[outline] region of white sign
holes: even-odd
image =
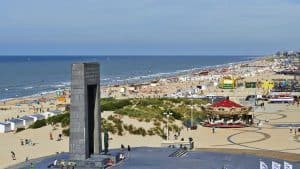
[[[284,162],[284,169],[293,169],[293,166],[287,162],[285,160]]]
[[[272,169],[280,169],[281,168],[281,164],[280,164],[276,162],[272,161]]]
[[[260,169],[268,169],[268,168],[267,164],[262,161],[260,161]]]

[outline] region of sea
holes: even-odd
[[[134,83],[138,81],[144,81],[156,79],[160,77],[166,77],[189,72],[193,70],[202,69],[230,64],[252,60],[257,58],[258,56],[191,56],[0,56],[0,100],[5,100],[19,97],[23,97],[46,94],[46,93],[70,87],[71,71],[71,64],[81,62],[100,62],[100,67],[101,85],[111,85],[129,83]]]

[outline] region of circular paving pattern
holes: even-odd
[[[287,115],[279,113],[260,113],[262,114],[255,115],[255,119],[259,120],[264,121],[265,119],[264,120],[257,118],[259,116],[268,115],[272,114],[271,115],[279,116],[278,117],[266,119],[269,120],[276,120],[283,119],[287,117]]]
[[[228,142],[232,143],[232,144],[241,146],[249,148],[252,148],[249,146],[243,144],[246,144],[258,142],[260,142],[268,139],[272,137],[269,134],[257,131],[244,131],[242,132],[236,133],[231,135],[227,137]],[[234,137],[235,137],[244,133],[249,133],[249,132],[258,134],[262,136],[263,136],[263,138],[250,141],[242,142],[238,142],[234,141]],[[253,148],[258,149],[260,148],[253,147]]]
[[[268,139],[271,138],[271,135],[268,134],[263,132],[247,130],[248,131],[245,131],[233,134],[227,137],[228,142],[229,142],[234,145],[237,145],[242,147],[254,149],[258,150],[262,150],[275,151],[282,152],[292,150],[299,150],[300,148],[289,148],[285,149],[277,150],[268,149],[255,147],[254,146],[244,145],[246,144],[258,142],[260,142]],[[234,141],[234,137],[235,137],[244,133],[248,133],[251,132],[259,134],[263,136],[263,138],[250,141],[242,142],[238,142]],[[295,141],[300,143],[300,135],[298,135],[294,137],[294,139]]]

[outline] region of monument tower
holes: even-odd
[[[69,148],[72,160],[77,160],[82,161],[92,157],[92,155],[99,155],[102,149],[101,142],[101,123],[100,100],[100,68],[99,63],[78,63],[76,64],[72,64],[71,91],[71,102],[70,125],[70,139]]]

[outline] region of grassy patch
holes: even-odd
[[[28,127],[33,129],[40,128],[47,125],[47,123],[45,119],[41,119],[43,120],[38,120]]]
[[[47,124],[54,124],[61,123],[63,128],[64,127],[65,127],[69,125],[70,121],[70,113],[65,113],[61,114],[54,116],[48,118],[47,120]]]
[[[67,129],[63,129],[62,132],[64,136],[69,136],[70,134],[70,129],[68,127]]]
[[[22,127],[23,128],[18,128],[16,129],[16,133],[20,132],[26,129]]]
[[[123,99],[119,100],[112,98],[103,98],[105,99],[101,99],[101,110],[104,111],[116,111],[114,110],[120,109],[127,106],[132,104],[130,99]]]

